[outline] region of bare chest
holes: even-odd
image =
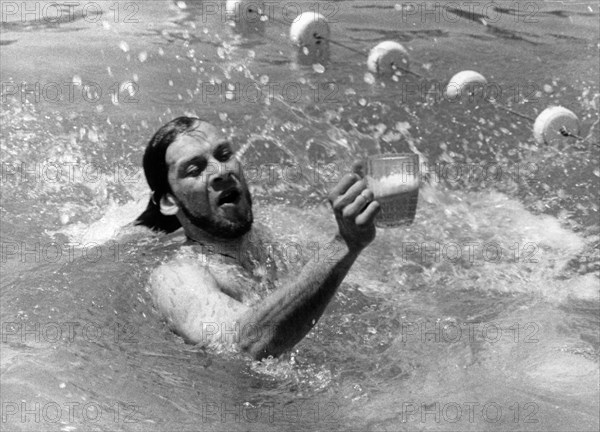
[[[274,272],[261,265],[251,266],[250,268],[246,268],[238,263],[226,257],[211,260],[208,266],[219,286],[221,290],[226,294],[245,304],[250,305],[261,299],[274,289],[275,277]]]

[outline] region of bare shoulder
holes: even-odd
[[[188,256],[178,254],[155,268],[150,277],[150,285],[153,290],[159,288],[172,290],[179,286],[192,284],[203,290],[209,290],[212,288],[218,288],[215,280],[206,264],[202,262],[202,257],[198,255],[198,259]]]
[[[246,307],[241,303],[222,292],[208,265],[202,262],[202,257],[183,249],[181,253],[176,254],[173,258],[157,267],[152,273],[149,280],[148,290],[153,298],[155,305],[171,327],[185,338],[196,343],[203,342],[202,330],[209,323],[217,323],[235,321],[239,315],[245,311]]]

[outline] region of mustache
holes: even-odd
[[[231,239],[239,237],[248,232],[251,228],[253,223],[252,200],[251,194],[247,188],[243,188],[240,192],[246,199],[248,203],[248,210],[243,220],[236,221],[222,220],[217,219],[211,214],[207,216],[194,214],[181,200],[175,198],[180,209],[187,219],[195,226],[205,231],[215,237],[219,237],[225,239]]]

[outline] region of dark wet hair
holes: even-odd
[[[201,121],[199,118],[182,116],[175,119],[162,126],[154,135],[148,144],[143,157],[143,166],[146,179],[152,192],[151,198],[145,211],[135,220],[134,224],[148,227],[155,231],[170,233],[178,229],[181,225],[176,216],[165,216],[160,211],[160,200],[164,194],[172,192],[168,180],[168,167],[166,161],[166,153],[169,145],[182,135],[192,131],[198,127]]]

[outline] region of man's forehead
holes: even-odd
[[[180,159],[209,152],[211,151],[214,146],[225,139],[224,135],[216,128],[208,123],[202,122],[200,126],[194,130],[187,133],[177,138],[168,148],[166,154],[166,162],[169,164],[173,163]]]

